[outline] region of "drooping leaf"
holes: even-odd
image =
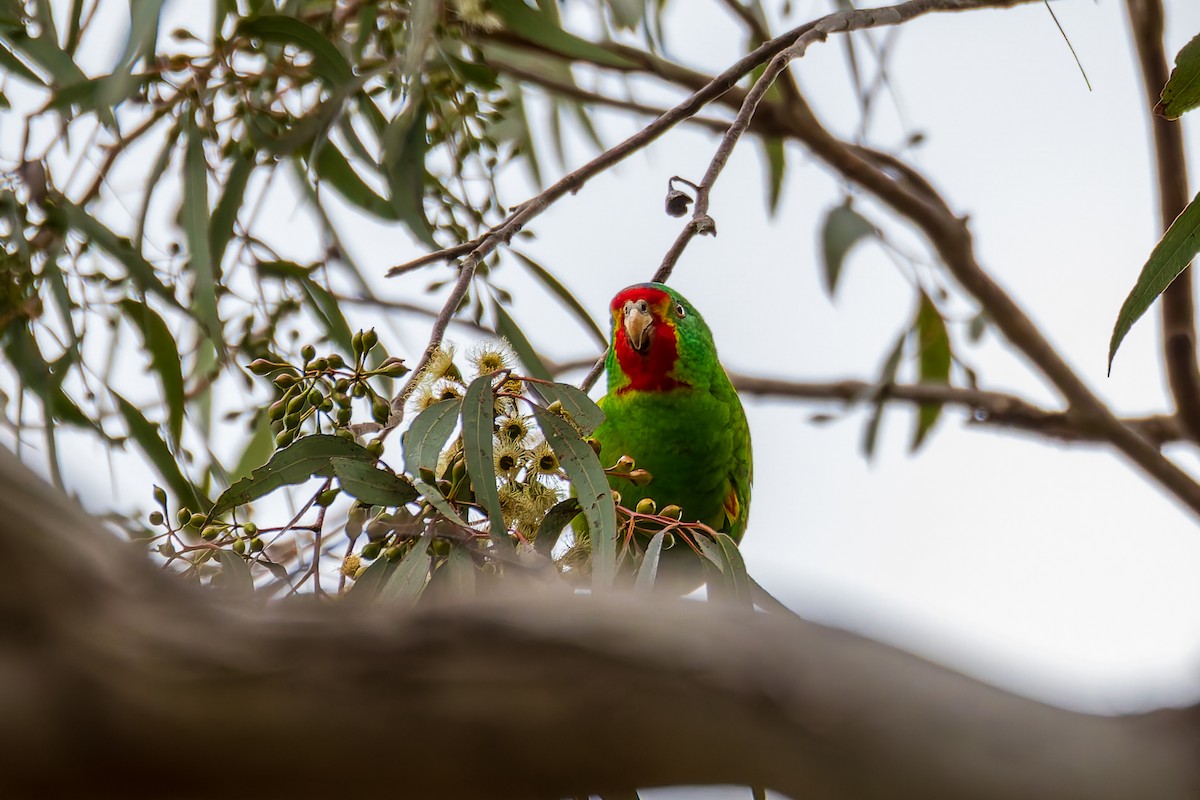
[[[781,197],[786,168],[786,152],[783,139],[777,137],[773,138],[760,138],[767,169],[767,202],[769,215],[774,216],[778,208],[779,201]]]
[[[752,586],[743,559],[735,542],[725,534],[716,531],[712,539],[705,535],[696,535],[695,540],[703,556],[718,569],[723,580],[723,591],[716,592],[714,599],[728,600],[748,608],[752,607]],[[710,582],[710,597],[713,587]]]
[[[607,0],[606,4],[614,21],[618,27],[627,30],[636,30],[643,21],[646,9],[646,0]]]
[[[257,415],[251,436],[247,440],[234,466],[228,475],[230,482],[236,481],[250,475],[254,468],[261,465],[269,459],[274,449],[274,436],[265,413]]]
[[[334,88],[355,78],[352,66],[329,39],[314,28],[294,17],[282,15],[264,15],[244,20],[238,27],[238,32],[244,36],[255,37],[271,43],[297,46],[313,54],[312,71]]]
[[[953,358],[945,322],[940,313],[928,296],[922,293],[914,328],[919,350],[919,375],[921,383],[949,384]],[[917,423],[910,449],[915,452],[920,446],[939,418],[942,408],[942,403],[921,403],[918,408]]]
[[[877,384],[876,394],[871,415],[865,428],[862,446],[864,456],[868,459],[873,457],[876,447],[886,401],[888,388],[894,383],[897,371],[899,367],[907,337],[907,331],[899,336],[884,363]]]
[[[1196,196],[1185,208],[1169,227],[1152,251],[1133,288],[1120,309],[1110,341],[1108,360],[1108,370],[1110,374],[1114,357],[1121,343],[1133,325],[1146,311],[1153,302],[1178,276],[1187,266],[1200,249],[1200,196]]]
[[[392,204],[369,186],[350,164],[345,155],[330,142],[320,148],[311,166],[317,176],[336,191],[346,200],[373,215],[386,220],[398,220],[397,214]]]
[[[491,375],[482,375],[473,380],[466,390],[462,405],[462,431],[465,465],[476,498],[488,516],[490,534],[496,546],[511,550],[512,546],[508,536],[497,487],[494,453],[494,415],[495,401]]]
[[[226,248],[233,235],[235,222],[242,205],[246,187],[255,167],[253,155],[244,152],[241,148],[236,148],[229,158],[231,162],[227,178],[209,223],[209,243],[214,272],[218,277],[222,275],[222,263]]]
[[[557,503],[548,510],[540,523],[535,539],[535,551],[544,556],[549,556],[557,543],[564,528],[571,523],[577,515],[583,512],[577,497],[570,497]]]
[[[22,387],[34,393],[45,405],[47,430],[52,430],[56,422],[64,422],[84,428],[90,428],[103,435],[103,430],[80,409],[62,389],[65,368],[56,372],[45,359],[34,337],[27,326],[13,323],[3,332],[4,352],[20,379]]]
[[[834,296],[845,258],[852,248],[865,238],[876,234],[876,229],[871,223],[855,211],[847,199],[847,202],[830,210],[826,216],[822,226],[822,255],[824,270],[825,286],[830,298]]]
[[[215,557],[222,567],[222,588],[234,596],[245,598],[254,595],[254,580],[247,561],[241,556],[229,550],[221,549],[215,552]]]
[[[592,62],[602,66],[621,68],[634,68],[636,64],[591,42],[573,35],[561,28],[552,16],[529,6],[522,0],[495,0],[492,5],[493,10],[499,15],[508,29],[533,43],[559,54]]]
[[[426,127],[427,104],[410,97],[408,105],[386,128],[383,138],[383,168],[388,181],[394,214],[418,240],[433,248],[438,246],[433,236],[433,227],[425,214],[424,199],[426,171],[425,163],[428,146]]]
[[[167,324],[148,304],[128,298],[119,302],[123,318],[131,322],[141,333],[144,350],[149,354],[152,368],[158,376],[168,412],[169,427],[173,442],[181,441],[186,404],[179,348]]]
[[[47,211],[50,216],[57,219],[65,227],[73,228],[122,264],[139,290],[152,292],[177,307],[181,307],[172,290],[163,284],[152,265],[146,261],[128,240],[118,236],[79,206],[63,198],[56,198],[56,205]]]
[[[276,453],[267,464],[253,470],[249,476],[235,482],[218,497],[209,514],[210,520],[237,506],[245,504],[287,485],[300,484],[319,474],[331,474],[333,459],[357,459],[373,463],[375,457],[362,445],[334,435],[317,434],[300,438]]]
[[[513,253],[532,275],[557,297],[566,309],[574,315],[581,325],[595,340],[600,347],[607,348],[608,340],[606,335],[591,317],[583,306],[566,287],[561,284],[550,272],[527,256],[514,250]]]
[[[216,276],[210,247],[208,193],[207,189],[208,167],[203,148],[204,135],[196,124],[188,124],[184,176],[180,221],[188,245],[190,271],[193,277],[193,301],[198,316],[219,353],[224,351],[223,326],[217,310]]]
[[[612,585],[616,569],[616,516],[615,505],[606,476],[596,454],[588,444],[581,439],[578,431],[563,418],[540,409],[534,411],[540,428],[567,474],[587,521],[592,558],[593,588],[597,590],[607,589]]]
[[[649,591],[655,583],[666,531],[659,531],[652,536],[646,548],[641,565],[639,567],[635,581],[635,591]]]
[[[389,470],[383,469],[357,458],[334,458],[331,462],[332,470],[344,492],[365,504],[376,506],[396,506],[417,500],[418,493],[409,481]]]
[[[113,397],[129,431],[130,438],[134,441],[178,500],[202,512],[213,504],[194,484],[185,477],[179,467],[179,460],[166,444],[155,425],[145,418],[139,409],[114,391]]]
[[[403,436],[402,443],[406,471],[413,476],[413,485],[433,506],[449,518],[466,527],[466,524],[433,483],[422,478],[422,471],[434,472],[441,452],[456,424],[462,407],[462,399],[452,398],[435,403],[423,410],[414,420]]]
[[[378,595],[379,602],[390,605],[410,605],[415,602],[427,585],[431,560],[428,550],[430,535],[426,533],[420,537],[400,561],[395,569],[383,583]]]
[[[1178,118],[1184,113],[1200,105],[1200,35],[1196,35],[1180,50],[1175,59],[1175,65],[1166,84],[1162,90],[1160,100],[1154,109],[1156,113],[1173,120]]]
[[[396,569],[398,564],[380,556],[358,576],[353,585],[345,594],[346,602],[357,604],[367,604],[374,601],[384,583]]]
[[[604,412],[583,391],[571,385],[557,382],[548,384],[536,384],[537,389],[546,399],[548,403],[559,402],[575,427],[585,436],[590,435],[604,420]]]
[[[450,597],[471,597],[475,595],[476,577],[476,572],[473,559],[465,546],[455,544],[451,546],[443,562],[434,575],[434,579],[439,581],[440,586]]]
[[[496,319],[497,332],[504,336],[512,346],[520,362],[527,374],[533,377],[548,381],[553,380],[553,376],[527,338],[519,325],[503,307],[499,300],[493,300],[493,313]]]

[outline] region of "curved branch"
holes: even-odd
[[[1181,424],[1192,440],[1200,442],[1200,371],[1197,367],[1195,314],[1193,300],[1193,273],[1189,265],[1161,295],[1162,316],[1161,321],[1164,357],[1169,386]],[[1190,198],[1181,125],[1149,111],[1148,116],[1153,137],[1162,228],[1164,232],[1188,204]],[[1140,64],[1147,110],[1154,108],[1168,79],[1168,63],[1163,44],[1164,11],[1160,0],[1126,0],[1134,44]]]
[[[786,616],[655,598],[539,594],[409,610],[354,604],[227,602],[159,572],[20,464],[10,452],[0,450],[0,560],[7,572],[1,584],[0,788],[6,796],[200,797],[236,794],[294,798],[363,795],[401,798],[556,798],[668,785],[731,783],[764,786],[794,797],[863,798],[1057,798],[1189,800],[1200,792],[1200,720],[1195,709],[1112,719],[1069,712],[1020,698],[886,646]]]

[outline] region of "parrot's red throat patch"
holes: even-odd
[[[618,395],[633,391],[665,391],[685,386],[685,383],[672,376],[678,356],[676,329],[669,315],[672,304],[670,296],[661,290],[648,287],[635,287],[615,297],[612,304],[614,327],[613,341],[616,359],[622,373],[628,378],[628,382],[617,390]],[[653,318],[636,348],[629,339],[622,321],[626,302],[645,301]]]

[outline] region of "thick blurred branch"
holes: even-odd
[[[1132,35],[1141,69],[1145,94],[1144,112],[1148,118],[1153,137],[1162,229],[1166,230],[1189,202],[1190,197],[1181,124],[1152,113],[1170,73],[1163,43],[1164,27],[1164,12],[1161,0],[1126,0]],[[1200,374],[1196,360],[1196,335],[1192,269],[1188,266],[1161,295],[1163,349],[1168,382],[1182,426],[1192,440],[1200,442]]]
[[[196,797],[235,794],[265,797],[387,796],[394,798],[553,798],[661,785],[738,783],[767,786],[793,797],[886,798],[1192,798],[1200,791],[1200,719],[1194,709],[1109,719],[1063,711],[1012,695],[880,644],[780,615],[614,595],[597,599],[556,594],[491,599],[485,604],[389,609],[345,603],[232,604],[156,570],[4,451],[0,451],[0,562],[6,572],[0,586],[0,786],[6,796]]]

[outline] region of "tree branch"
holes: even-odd
[[[578,796],[666,785],[743,784],[769,787],[791,796],[854,800],[877,798],[1058,798],[1189,800],[1200,792],[1200,719],[1195,709],[1112,718],[1075,714],[1011,695],[886,646],[794,618],[657,598],[538,595],[490,598],[484,603],[399,609],[354,604],[232,602],[161,573],[4,451],[0,451],[0,566],[0,653],[0,788],[6,796],[212,797],[221,794],[297,798],[357,795],[468,800]]]
[[[838,12],[801,26],[763,44],[736,62],[680,103],[663,114],[643,129],[562,178],[539,194],[518,206],[503,220],[472,241],[469,255],[478,261],[490,254],[499,244],[508,242],[530,221],[566,194],[576,192],[591,178],[651,143],[677,124],[696,115],[705,105],[733,88],[745,75],[794,44],[799,37],[831,18],[858,20],[857,27],[892,24],[894,15],[909,17],[935,11],[958,11],[987,8],[1005,8],[1029,3],[1037,0],[910,0],[895,6],[851,12]],[[461,244],[422,257],[413,262],[391,268],[386,274],[390,277],[408,271],[415,263],[426,264],[434,260],[455,258],[461,255],[465,245]]]
[[[1015,429],[1067,443],[1107,443],[1105,431],[1095,429],[1087,419],[1069,410],[1058,411],[1041,408],[1018,396],[999,392],[950,386],[945,384],[898,384],[882,385],[856,380],[825,382],[799,382],[730,373],[730,378],[740,394],[842,402],[847,404],[873,402],[882,398],[914,404],[934,402],[969,408],[972,412],[971,423],[985,426]],[[1158,447],[1182,439],[1183,435],[1175,416],[1147,416],[1122,420],[1123,424],[1135,430]]]
[[[1168,63],[1163,44],[1164,11],[1160,0],[1127,0],[1126,4],[1134,43],[1140,64],[1150,127],[1153,135],[1162,230],[1166,230],[1186,206],[1190,199],[1182,131],[1182,126],[1153,113],[1169,74]],[[1190,266],[1182,271],[1161,296],[1161,323],[1165,366],[1170,390],[1183,428],[1192,440],[1200,442],[1200,371],[1197,367],[1195,315],[1193,301],[1193,275]]]

